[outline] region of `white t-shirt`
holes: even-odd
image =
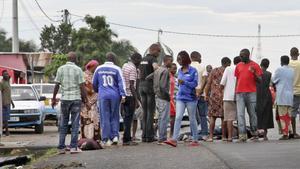
[[[205,70],[205,66],[204,68],[199,62],[194,62],[194,60],[191,64],[192,67],[196,68],[196,69],[198,73],[198,87],[197,85],[196,89],[201,89],[202,81],[202,77]]]
[[[236,82],[236,78],[234,74],[235,70],[235,66],[234,65],[226,68],[222,77],[222,79],[220,84],[224,86],[224,93],[223,100],[226,101],[235,101],[235,94]]]

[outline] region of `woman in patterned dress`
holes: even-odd
[[[81,138],[84,139],[93,139],[98,142],[100,142],[101,138],[100,133],[99,114],[97,108],[97,94],[93,90],[92,82],[93,74],[95,70],[99,64],[96,60],[92,60],[84,67],[86,68],[85,75],[85,88],[87,92],[87,103],[83,104],[81,111]]]
[[[220,85],[221,80],[226,67],[230,66],[231,62],[229,58],[225,57],[221,60],[222,66],[217,68],[213,69],[209,76],[206,88],[205,89],[205,100],[207,100],[209,104],[208,111],[208,115],[210,118],[210,129],[209,138],[205,141],[211,142],[213,141],[213,137],[215,126],[215,122],[217,118],[221,118],[222,122],[222,135],[223,141],[226,138],[225,133],[225,124],[223,119],[224,115],[223,106],[223,91]]]

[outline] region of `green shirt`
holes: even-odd
[[[8,81],[2,80],[2,82],[0,84],[0,89],[2,93],[2,106],[10,106],[11,102],[11,89],[10,82]]]
[[[66,64],[58,68],[57,74],[55,80],[55,82],[60,84],[61,86],[62,97],[61,100],[81,100],[80,84],[84,83],[84,77],[83,72],[80,67],[76,66],[75,63],[71,62],[67,62]]]

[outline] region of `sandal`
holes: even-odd
[[[211,138],[209,138],[204,141],[208,142],[213,142],[213,139]]]
[[[289,140],[289,137],[287,135],[283,135],[280,139],[279,137],[279,140]]]

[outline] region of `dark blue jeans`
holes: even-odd
[[[4,124],[6,121],[7,123],[10,118],[10,114],[11,108],[10,110],[10,105],[7,105],[2,107],[3,116],[3,120]]]
[[[207,119],[208,105],[207,101],[205,101],[203,97],[200,97],[199,101],[198,99],[197,110],[197,120],[198,124],[202,125],[201,126],[201,130],[200,135],[203,136],[207,136],[208,134],[208,126]]]
[[[66,147],[65,143],[65,139],[68,131],[68,124],[71,114],[71,127],[72,125],[71,134],[71,140],[70,147],[73,148],[77,148],[78,144],[78,137],[80,117],[81,107],[81,101],[79,100],[68,101],[62,100],[61,103],[61,110],[59,134],[59,144],[58,148],[60,149],[64,149]]]

